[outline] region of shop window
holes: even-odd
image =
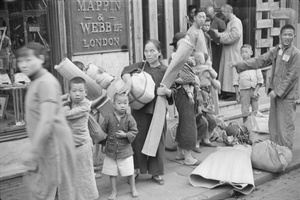
[[[13,0],[15,1],[0,0],[0,36],[1,41],[0,46],[0,138],[4,135],[8,135],[15,132],[25,131],[24,108],[24,100],[28,85],[30,85],[30,80],[25,75],[20,73],[17,68],[14,53],[17,49],[29,42],[34,41],[42,44],[49,49],[49,45],[48,23],[47,19],[48,9],[47,4],[48,0]]]

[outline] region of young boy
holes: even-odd
[[[88,121],[91,103],[86,97],[87,93],[86,88],[86,84],[85,80],[81,77],[75,77],[70,80],[69,85],[69,96],[66,101],[63,102],[64,108],[65,116],[72,130],[76,148],[76,152],[77,166],[75,187],[76,191],[76,200],[84,200],[89,199],[93,200],[98,198],[98,192],[94,175],[93,163],[92,142],[91,138],[89,134],[88,125]]]
[[[135,138],[138,131],[136,122],[132,116],[126,112],[128,108],[129,104],[128,95],[115,93],[113,98],[114,102],[115,111],[105,118],[101,126],[102,130],[107,133],[107,140],[105,150],[105,154],[106,154],[103,165],[102,173],[110,176],[112,191],[109,197],[110,200],[116,199],[117,191],[116,186],[118,171],[120,171],[121,176],[128,176],[131,189],[132,196],[135,197],[139,196],[135,186],[134,166],[133,159],[133,150],[131,144]]]
[[[260,69],[256,69],[258,70],[250,70],[244,71],[234,78],[233,83],[236,93],[236,98],[237,102],[241,103],[241,108],[243,119],[243,123],[245,123],[249,115],[249,110],[250,104],[252,108],[252,112],[258,109],[259,89],[262,85],[264,80],[263,79],[262,73]],[[248,44],[244,44],[241,48],[241,55],[244,61],[250,59],[253,53],[252,51],[252,47]]]

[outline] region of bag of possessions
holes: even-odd
[[[137,110],[141,109],[144,105],[150,102],[154,99],[155,95],[155,83],[152,78],[151,75],[144,71],[144,69],[145,63],[141,71],[133,73],[131,77],[132,82],[132,86],[131,90],[129,94],[129,104],[131,108]],[[116,89],[118,90],[122,88],[124,86],[125,82],[121,79],[115,84]]]
[[[291,163],[292,159],[292,154],[291,150],[287,147],[283,146],[281,146],[269,140],[264,141],[258,142],[253,144],[251,157],[252,165],[254,168],[258,169],[275,173],[276,172],[281,172],[285,170],[287,166]]]
[[[269,134],[269,129],[268,125],[269,117],[268,115],[265,115],[258,111],[255,111],[251,113],[251,114],[248,118],[250,124],[252,129],[251,131],[261,133],[265,133]]]
[[[88,127],[90,135],[91,139],[92,137],[93,144],[98,144],[100,142],[105,140],[107,136],[107,135],[101,128],[99,124],[92,113],[90,113],[89,116],[88,123]]]
[[[253,143],[262,140],[260,141],[264,141],[270,139],[269,131],[268,126],[268,119],[269,119],[268,115],[265,115],[259,112],[259,111],[255,111],[251,113],[244,125],[246,126],[250,133],[250,137],[249,138]]]
[[[227,134],[223,134],[223,139],[224,143],[228,146],[232,146],[238,144],[250,144],[251,146],[252,142],[249,139],[249,132],[246,126],[238,124],[237,122],[233,121],[232,123],[231,121],[225,129],[225,133]]]
[[[172,151],[176,151],[177,149],[177,142],[175,141],[177,129],[178,123],[178,118],[176,117],[172,118],[170,117],[168,118],[167,119],[167,127],[166,136],[165,149]]]
[[[96,81],[96,83],[100,85],[103,89],[108,89],[108,88],[110,85],[115,79],[116,78],[112,75],[106,72],[102,67],[94,65],[95,64],[89,63],[84,70],[86,74]]]

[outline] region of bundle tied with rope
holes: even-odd
[[[131,78],[132,84],[131,89],[129,95],[129,104],[131,108],[137,110],[141,109],[144,105],[152,101],[155,97],[155,83],[150,74],[144,71],[144,70],[146,63],[145,61],[141,70],[138,70],[131,74]],[[125,83],[121,78],[120,80],[116,82],[115,87],[117,91],[123,87]]]
[[[243,125],[238,124],[237,122],[233,121],[234,122],[230,122],[228,126],[227,126],[225,130],[225,134],[223,135],[223,139],[224,143],[228,146],[232,146],[238,144],[247,144],[252,145],[252,143],[249,138],[250,135],[248,129]]]

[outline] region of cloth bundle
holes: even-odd
[[[131,108],[137,110],[141,109],[144,105],[150,102],[154,99],[155,95],[154,93],[155,91],[155,84],[150,74],[149,74],[143,70],[139,72],[133,73],[131,77],[132,82],[132,86],[131,90],[129,94],[129,104]],[[121,79],[115,83],[115,88],[118,90],[122,88],[124,86],[125,82]]]
[[[232,185],[234,188],[234,190],[247,195],[251,193],[255,187],[251,162],[250,155],[251,157],[251,145],[236,145],[233,147],[218,147],[217,151],[209,155],[189,176],[189,181],[192,186],[197,187],[202,187],[211,189],[221,185]]]
[[[253,167],[259,169],[275,173],[276,172],[281,172],[285,170],[287,166],[291,163],[292,159],[292,154],[291,150],[287,147],[283,146],[281,146],[269,140],[258,142],[254,144],[253,143],[251,159]]]
[[[115,79],[115,77],[113,75],[106,73],[106,71],[102,68],[95,65],[91,63],[87,65],[87,66],[84,70],[88,76],[89,76],[96,81],[96,83],[100,85],[103,89],[107,89],[110,85]]]

